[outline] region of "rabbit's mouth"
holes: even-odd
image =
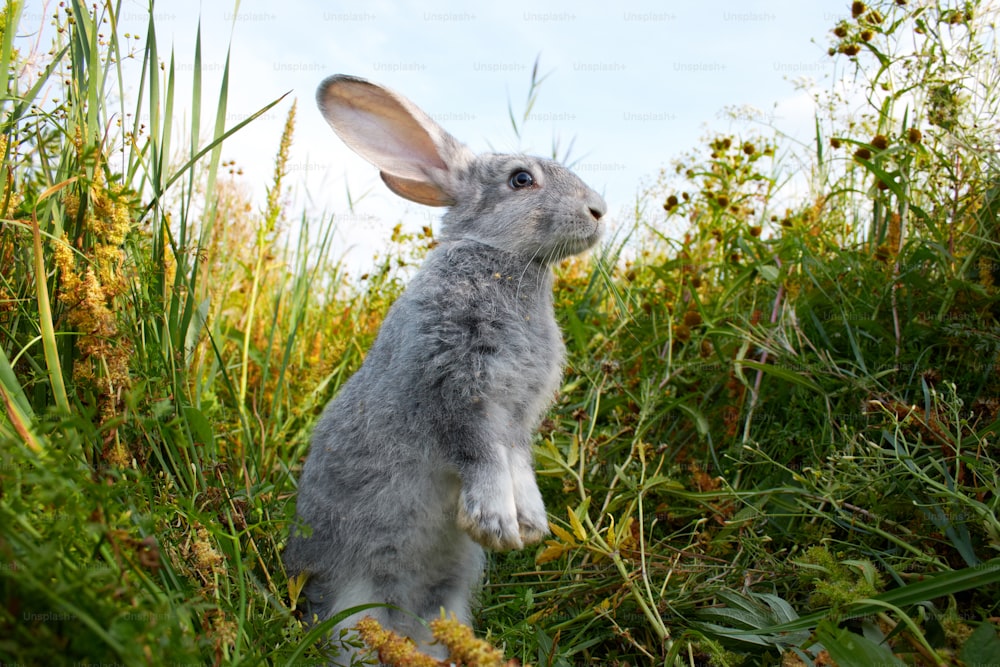
[[[592,209],[589,210],[590,216],[586,221],[582,221],[576,231],[582,247],[576,252],[581,252],[590,248],[597,244],[603,235],[604,225],[601,221],[604,212],[596,212]]]
[[[575,232],[561,239],[551,251],[547,254],[552,262],[561,260],[584,252],[595,246],[602,237],[603,227],[598,221],[593,221],[589,224],[573,230]]]
[[[577,240],[578,247],[574,249],[573,254],[581,253],[594,247],[598,243],[602,236],[602,231],[599,226],[596,226],[592,233]]]

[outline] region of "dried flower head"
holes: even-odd
[[[204,579],[211,580],[219,571],[224,559],[211,543],[207,529],[203,526],[197,524],[195,530],[196,536],[191,548],[195,567],[202,574]]]
[[[993,262],[985,257],[980,257],[978,260],[978,272],[980,283],[986,288],[988,292],[993,292],[994,283],[993,272]]]
[[[73,364],[73,377],[78,384],[92,390],[102,425],[119,414],[124,393],[131,385],[129,366],[132,348],[129,339],[120,333],[115,310],[120,306],[119,297],[128,290],[128,278],[123,268],[125,257],[122,247],[132,225],[130,204],[120,184],[107,184],[102,170],[98,169],[86,188],[86,197],[77,190],[68,187],[61,196],[65,220],[81,220],[82,226],[73,242],[65,236],[53,245],[53,258],[58,271],[58,301],[66,309],[65,322],[79,334],[74,340],[78,355]],[[133,457],[113,430],[106,440],[102,455],[105,461],[116,466],[129,465]],[[79,128],[76,139],[77,150],[83,150]]]
[[[367,645],[378,654],[379,659],[382,663],[399,667],[439,667],[440,663],[435,659],[420,652],[413,641],[383,628],[373,617],[366,617],[357,622],[355,629]]]
[[[450,618],[444,618],[436,619],[430,622],[431,630],[435,638],[449,649],[450,656],[455,662],[473,667],[503,667],[506,663],[502,652],[484,640],[476,638],[472,630],[458,621],[453,613]]]
[[[881,13],[875,10],[871,10],[863,19],[870,24],[875,25],[881,24],[885,20]]]

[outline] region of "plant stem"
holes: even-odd
[[[56,405],[61,412],[69,415],[70,409],[57,348],[47,284],[44,258],[40,231],[37,215],[33,210],[32,215],[32,227],[36,294],[38,302],[39,322],[47,371]]]

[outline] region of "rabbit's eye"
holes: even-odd
[[[510,177],[509,182],[510,187],[514,189],[519,189],[529,187],[534,184],[534,177],[527,171],[523,170],[519,170]]]

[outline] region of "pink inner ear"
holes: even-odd
[[[435,185],[426,181],[405,179],[382,171],[380,175],[384,183],[396,194],[406,199],[428,206],[451,206],[455,204],[455,199]]]
[[[344,142],[363,157],[381,170],[408,179],[424,179],[428,168],[448,171],[448,165],[443,161],[429,132],[418,120],[423,114],[418,110],[408,109],[404,103],[386,91],[368,85],[343,82],[327,89],[323,107],[324,115]]]

